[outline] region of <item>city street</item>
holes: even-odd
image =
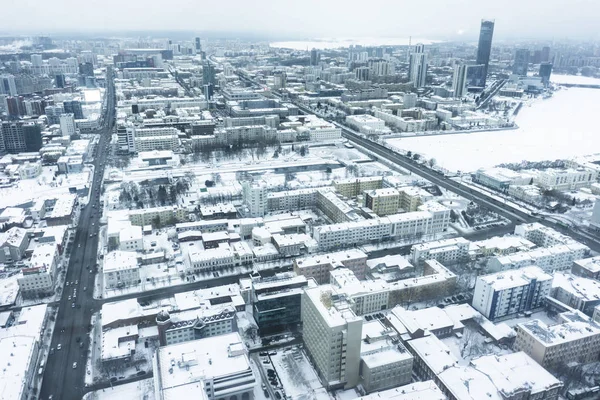
[[[84,392],[84,379],[86,358],[89,345],[87,336],[92,314],[98,309],[99,303],[92,298],[97,258],[98,236],[100,213],[99,198],[107,151],[106,147],[109,142],[114,123],[114,88],[112,82],[112,70],[108,69],[107,76],[106,107],[103,127],[98,131],[100,138],[94,159],[94,176],[89,192],[89,202],[81,211],[65,281],[70,285],[64,287],[58,304],[59,308],[56,319],[54,332],[50,348],[54,348],[54,353],[48,357],[42,386],[39,398],[45,400],[49,398],[65,400],[80,400]]]

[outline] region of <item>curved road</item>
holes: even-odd
[[[81,212],[73,244],[65,281],[71,284],[64,286],[60,300],[51,346],[55,353],[48,356],[39,398],[45,400],[52,396],[53,400],[80,400],[84,392],[84,381],[85,367],[89,345],[87,336],[92,314],[98,307],[97,302],[93,300],[94,274],[97,257],[99,218],[99,196],[107,151],[114,123],[115,98],[112,69],[108,68],[107,73],[106,110],[102,128],[98,131],[100,138],[95,150],[93,183],[90,188],[89,203]],[[68,296],[73,296],[76,289],[76,298],[69,300]],[[60,343],[62,350],[57,350]],[[82,348],[78,341],[83,342]],[[77,366],[73,368],[75,361]]]

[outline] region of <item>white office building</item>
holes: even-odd
[[[352,388],[359,384],[360,353],[361,345],[363,320],[352,311],[349,303],[343,295],[339,295],[331,285],[324,285],[307,289],[302,296],[302,307],[303,336],[306,349],[324,386],[329,390],[339,388]]]
[[[74,116],[74,114],[63,114],[59,116],[60,120],[60,124],[61,130],[63,136],[71,136],[76,134],[76,126]]]

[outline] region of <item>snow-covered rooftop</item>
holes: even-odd
[[[103,266],[103,272],[106,273],[115,271],[139,268],[137,260],[137,255],[135,252],[123,251],[114,251],[105,255]]]
[[[431,379],[430,381],[414,382],[407,385],[383,391],[377,392],[354,399],[357,400],[444,400],[447,398]]]
[[[497,291],[504,290],[510,288],[528,285],[531,280],[543,281],[552,280],[552,276],[546,273],[540,268],[536,266],[531,266],[518,269],[504,271],[478,277],[477,279],[482,281],[491,286]]]
[[[596,301],[600,300],[600,282],[593,279],[586,278],[567,273],[555,273],[552,285],[553,290],[559,288],[567,292],[578,299],[585,301]]]

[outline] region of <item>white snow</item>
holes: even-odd
[[[119,385],[89,393],[83,398],[86,400],[155,400],[154,391],[154,386],[153,379],[151,378],[136,382]]]
[[[287,348],[270,357],[281,383],[287,394],[296,400],[329,400],[330,397],[322,386],[315,371],[312,367],[303,351],[297,348]]]
[[[551,99],[535,101],[530,107],[524,106],[516,120],[520,128],[515,130],[395,139],[387,140],[395,147],[423,154],[428,158],[435,158],[439,165],[451,170],[472,171],[484,167],[491,167],[501,163],[512,162],[563,159],[598,152],[600,144],[595,127],[589,117],[595,113],[595,106],[600,100],[600,90],[592,89],[571,88],[559,90]]]

